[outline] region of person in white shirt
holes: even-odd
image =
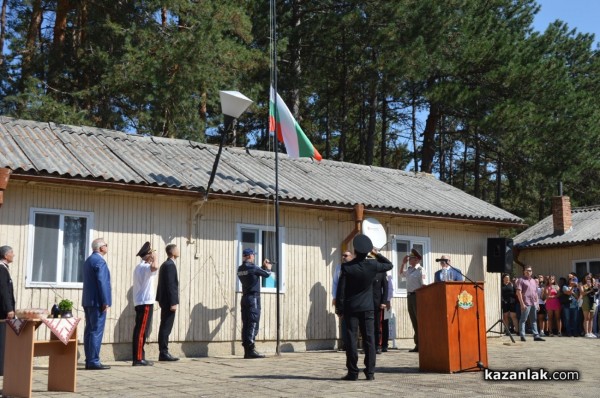
[[[399,275],[406,278],[407,298],[408,313],[413,327],[415,347],[408,352],[418,352],[418,334],[417,309],[416,290],[424,285],[423,278],[423,267],[419,264],[422,260],[422,255],[417,250],[413,248],[410,253],[403,258],[401,267],[399,273]],[[405,269],[407,262],[409,266]]]
[[[133,275],[133,297],[136,315],[133,333],[132,349],[133,355],[133,366],[153,366],[152,361],[146,361],[144,347],[152,320],[153,309],[156,291],[154,287],[154,280],[157,276],[159,267],[155,250],[152,249],[149,242],[146,242],[137,254],[143,260],[135,267]]]

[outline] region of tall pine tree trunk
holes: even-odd
[[[325,129],[325,157],[330,159],[331,155],[331,123],[330,100],[331,96],[329,92],[329,87],[328,89],[326,103]]]
[[[368,120],[365,147],[365,164],[372,165],[374,157],[374,148],[377,113],[377,107],[378,101],[377,94],[378,78],[377,73],[373,73],[371,77],[371,81],[369,85],[369,97]],[[372,58],[373,63],[375,64],[376,56],[373,51]]]
[[[348,113],[347,106],[348,68],[346,60],[346,52],[342,50],[342,56],[341,54],[342,62],[341,85],[341,96],[340,100],[341,104],[341,117],[340,128],[339,151],[339,160],[343,162],[345,158],[347,126]],[[345,49],[346,41],[346,29],[343,30],[342,37],[341,49]]]
[[[42,13],[41,0],[33,0],[32,5],[32,15],[30,19],[25,42],[25,49],[23,55],[21,69],[21,77],[19,87],[19,92],[24,92],[27,79],[31,76],[33,69],[32,63],[35,56],[36,43],[38,34],[42,23]]]
[[[439,107],[435,102],[431,102],[430,107],[429,114],[427,118],[423,135],[423,143],[421,161],[421,172],[432,173],[433,165],[433,161],[435,153],[435,135],[436,129],[440,116],[440,111]]]
[[[480,179],[481,169],[481,154],[480,141],[478,131],[478,127],[475,127],[474,142],[474,155],[473,170],[474,186],[473,195],[478,198],[481,198],[481,183]]]
[[[501,207],[501,191],[502,185],[501,181],[502,171],[502,158],[501,153],[498,153],[498,158],[496,170],[496,187],[495,204],[497,207]]]
[[[417,149],[416,122],[417,124],[416,117],[416,113],[417,109],[416,102],[416,93],[413,87],[411,95],[411,134],[413,147],[413,151],[414,171],[418,172],[419,168],[418,159]]]
[[[439,150],[439,175],[441,181],[447,182],[446,173],[446,163],[445,140],[445,131],[444,118],[442,117],[440,121],[440,126],[438,140],[439,140],[438,144]]]
[[[385,88],[381,91],[383,91],[382,99],[381,122],[381,137],[380,160],[380,167],[387,167],[386,157],[387,151],[387,123],[388,125],[387,117],[388,113],[387,104],[387,98]]]
[[[2,5],[2,7],[0,13],[0,65],[2,65],[4,60],[4,45],[6,33],[6,16],[7,4],[8,0],[3,0]]]
[[[291,69],[293,88],[290,92],[290,100],[292,107],[292,113],[296,119],[300,124],[300,92],[298,88],[301,77],[301,39],[300,34],[297,33],[301,24],[301,0],[295,0],[292,4],[292,17],[291,24],[293,27],[290,39],[290,53]]]
[[[58,0],[55,16],[55,22],[53,32],[53,40],[51,54],[49,61],[49,65],[48,82],[51,87],[58,88],[58,79],[61,73],[61,68],[63,64],[65,39],[66,35],[68,14],[71,8],[70,0]]]

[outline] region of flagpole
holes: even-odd
[[[279,198],[278,158],[277,120],[279,120],[278,109],[277,65],[277,55],[276,16],[276,0],[270,0],[272,19],[271,23],[272,41],[272,85],[274,93],[275,107],[274,105],[275,119],[274,139],[275,159],[275,239],[276,243],[275,248],[275,253],[277,270],[276,279],[276,354],[280,357],[280,311],[280,284],[282,280],[282,266],[280,256],[280,237]]]

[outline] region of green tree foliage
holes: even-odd
[[[278,90],[319,151],[329,159],[434,173],[442,180],[534,222],[548,214],[550,199],[560,181],[576,206],[598,204],[600,173],[600,98],[600,60],[591,35],[577,32],[558,20],[541,33],[533,31],[532,21],[540,6],[533,0],[396,0],[278,0],[277,7]],[[264,0],[163,0],[102,2],[87,0],[3,0],[6,16],[0,40],[4,48],[0,65],[0,113],[22,118],[88,125],[154,135],[214,142],[214,131],[221,118],[218,94],[219,89],[238,89],[256,101],[251,113],[243,115],[229,144],[272,149],[267,132],[270,38],[269,2]]]

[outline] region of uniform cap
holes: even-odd
[[[255,253],[253,249],[251,248],[247,248],[243,250],[243,256],[246,257],[252,255],[256,254]]]
[[[413,248],[410,253],[409,256],[409,257],[413,257],[418,259],[421,260],[422,260],[422,256],[417,250]]]
[[[154,251],[156,251],[155,250],[151,248],[150,242],[145,242],[144,244],[137,254],[137,256],[142,257],[142,258]]]
[[[354,249],[357,253],[368,254],[373,249],[373,245],[371,239],[367,236],[363,234],[358,234],[354,237],[353,241],[353,245]]]

